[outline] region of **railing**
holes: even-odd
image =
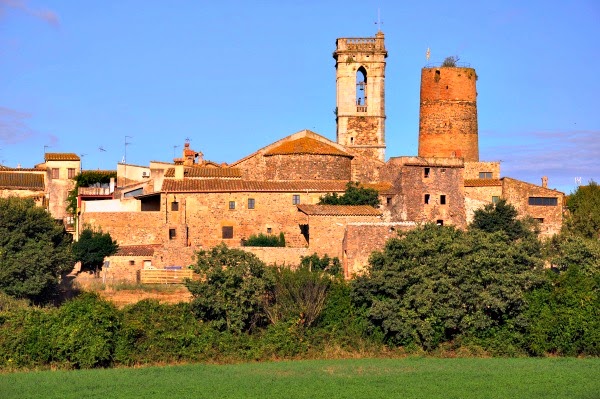
[[[193,270],[189,269],[178,270],[166,269],[143,269],[138,271],[138,281],[142,284],[182,284],[185,279],[193,279]]]
[[[110,187],[79,187],[78,190],[78,195],[95,196],[106,196],[111,194],[110,189]]]

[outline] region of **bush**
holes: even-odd
[[[209,322],[221,331],[227,330],[237,333],[248,331],[258,326],[266,325],[267,319],[264,309],[264,298],[272,283],[265,271],[266,265],[253,254],[241,250],[228,248],[224,243],[207,251],[203,250],[197,253],[197,263],[193,267],[194,271],[200,275],[200,280],[196,281],[188,280],[185,284],[194,297],[191,306],[197,317],[204,321]]]
[[[243,241],[243,246],[256,247],[285,247],[285,240],[284,233],[280,232],[279,236],[270,235],[266,235],[261,233],[257,235],[252,235],[247,239]]]
[[[348,182],[344,194],[339,197],[337,193],[327,194],[320,198],[319,204],[324,205],[368,205],[374,207],[380,206],[380,201],[378,191],[374,189],[362,187],[358,182]]]
[[[322,271],[327,273],[333,276],[341,276],[342,272],[342,268],[340,260],[337,257],[331,258],[326,254],[321,258],[315,253],[309,256],[302,256],[300,262],[300,267],[307,269],[311,271]]]
[[[460,58],[457,56],[450,56],[445,58],[442,64],[442,67],[456,67],[458,62]]]

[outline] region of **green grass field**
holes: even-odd
[[[600,359],[547,358],[491,359],[446,359],[417,357],[397,359],[326,360],[238,364],[234,365],[195,365],[125,369],[25,372],[0,375],[0,398],[145,398],[328,398],[445,398],[508,398],[512,399],[529,398],[591,398],[600,398]]]

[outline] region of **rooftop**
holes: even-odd
[[[338,180],[330,181],[258,181],[240,180],[210,179],[194,179],[178,180],[164,179],[162,187],[162,192],[344,192],[346,187],[347,181]]]
[[[241,178],[242,174],[240,169],[236,168],[205,167],[185,167],[184,172],[184,177],[191,178]],[[170,168],[166,170],[165,175],[166,178],[171,178],[175,177],[175,168]]]
[[[302,137],[297,139],[284,142],[278,146],[269,150],[265,154],[265,156],[280,155],[301,155],[305,154],[342,156],[352,158],[352,155],[338,149],[333,146],[310,137]]]
[[[299,211],[312,216],[381,216],[382,212],[379,210],[368,205],[306,205],[302,204],[297,206]]]
[[[44,191],[44,175],[40,174],[17,172],[3,172],[0,175],[0,189],[7,189],[20,190],[24,189],[38,191]]]
[[[45,153],[44,157],[45,161],[80,161],[80,157],[77,155],[73,153]]]

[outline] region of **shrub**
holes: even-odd
[[[308,269],[310,271],[322,271],[334,276],[340,276],[342,272],[342,268],[340,260],[337,257],[331,258],[326,254],[321,258],[315,253],[308,256],[301,256],[300,267]]]
[[[380,206],[380,201],[378,191],[374,189],[362,187],[358,182],[348,182],[344,194],[340,196],[336,193],[330,194],[326,194],[319,199],[319,204],[324,205],[368,205],[374,207]]]
[[[442,67],[456,67],[458,62],[460,58],[457,56],[450,56],[445,58],[442,64]]]
[[[284,233],[280,232],[279,236],[271,235],[267,235],[260,233],[257,235],[252,235],[247,239],[243,241],[243,246],[258,247],[285,247],[285,240]]]

